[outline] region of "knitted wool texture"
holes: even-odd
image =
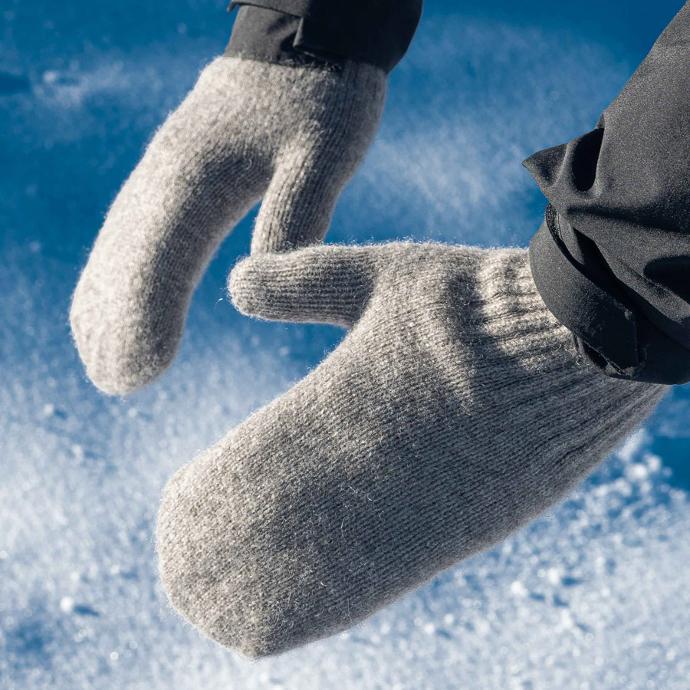
[[[359,164],[377,129],[385,97],[386,75],[377,67],[349,62],[339,69],[310,66],[287,66],[221,56],[204,69],[191,93],[159,130],[112,205],[76,289],[71,310],[72,332],[89,377],[102,391],[113,394],[125,394],[145,384],[162,372],[174,357],[183,328],[191,294],[213,252],[226,234],[260,198],[264,197],[253,237],[252,251],[284,250],[316,242],[324,236],[338,195]]]
[[[259,411],[171,478],[164,492],[156,531],[161,577],[173,606],[212,639],[254,657],[278,653],[349,627],[448,566],[494,544],[556,502],[648,416],[668,387],[609,378],[578,359],[571,333],[548,312],[533,283],[525,248],[485,249],[427,244],[398,243],[363,247],[324,246],[246,259],[231,272],[230,291],[239,310],[262,318],[339,324],[351,328],[341,345],[301,382]]]

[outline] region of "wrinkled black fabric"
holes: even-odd
[[[350,0],[346,2],[334,2],[330,0],[234,0],[229,8],[240,7],[231,39],[226,51],[226,55],[242,55],[273,62],[300,62],[305,56],[336,63],[346,59],[369,63],[390,73],[407,51],[421,16],[422,0]]]
[[[594,130],[566,144],[540,151],[523,163],[534,176],[556,213],[546,220],[530,244],[530,256],[537,286],[548,307],[576,336],[580,350],[591,362],[609,376],[670,384],[690,381],[690,2],[686,3],[657,41],[650,52],[619,95],[601,117]],[[583,292],[582,276],[608,296],[608,308],[592,306],[604,302],[594,288]],[[634,322],[634,331],[622,324]]]
[[[627,299],[619,283],[592,280],[590,272],[583,269],[583,265],[574,259],[562,240],[562,220],[550,204],[545,215],[545,221],[530,243],[529,257],[533,276],[538,290],[551,312],[572,331],[579,352],[605,374],[617,378],[671,384],[690,381],[690,360],[684,347],[671,339],[649,321],[636,315],[634,306]],[[649,356],[661,351],[665,355],[657,360]]]
[[[233,26],[231,37],[225,52],[225,56],[242,56],[266,62],[293,64],[311,63],[319,60],[314,56],[295,50],[294,44],[301,20],[299,17],[268,9],[245,5],[239,7]],[[335,64],[337,60],[324,60]]]

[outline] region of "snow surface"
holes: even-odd
[[[0,8],[0,160],[0,319],[0,690],[83,690],[406,689],[683,689],[690,686],[690,589],[688,583],[690,508],[690,387],[677,387],[644,428],[629,440],[566,502],[492,551],[456,566],[352,631],[272,660],[249,662],[204,639],[170,611],[157,580],[152,534],[160,488],[173,471],[311,368],[342,336],[336,329],[253,323],[235,313],[223,295],[225,272],[248,247],[250,220],[222,248],[197,294],[180,357],[162,381],[127,400],[105,399],[86,382],[69,338],[66,316],[70,293],[104,210],[156,125],[193,83],[197,69],[220,48],[204,29],[219,10],[218,2],[188,2],[189,23],[176,23],[173,38],[151,43],[142,29],[92,45],[76,41],[79,13],[68,2],[56,29],[40,11],[27,19],[19,1]],[[531,152],[587,131],[634,66],[624,52],[571,33],[484,19],[435,15],[431,6],[410,55],[394,74],[381,136],[339,205],[330,239],[363,241],[411,237],[488,245],[526,244],[538,223],[543,201],[519,162]],[[37,18],[36,55],[22,51]],[[63,41],[66,58],[46,38],[54,32]],[[220,40],[227,27],[209,32]]]

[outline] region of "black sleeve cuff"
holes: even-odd
[[[329,0],[233,0],[229,8],[240,7],[231,38],[225,54],[243,56],[265,61],[291,64],[318,61],[337,64],[347,60],[369,63],[389,73],[407,51],[421,16],[422,0],[352,0],[345,2]]]
[[[530,244],[530,256],[537,287],[554,315],[577,336],[582,352],[606,374],[635,380],[674,384],[690,381],[690,149],[690,69],[690,5],[688,1],[671,22],[618,97],[601,116],[595,129],[565,144],[535,153],[524,163],[550,202],[547,220]]]
[[[605,375],[615,378],[670,385],[690,382],[690,352],[646,319],[627,297],[621,285],[617,285],[609,275],[585,268],[570,252],[564,238],[577,234],[550,204],[546,210],[544,222],[529,244],[530,267],[537,288],[545,304],[557,319],[573,333],[579,353]]]

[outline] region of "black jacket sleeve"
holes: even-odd
[[[421,16],[422,0],[233,0],[229,9],[240,7],[226,55],[239,55],[266,61],[291,64],[318,61],[337,63],[347,59],[373,64],[388,72],[399,62],[408,48]]]
[[[580,352],[604,373],[613,377],[670,384],[690,382],[690,1],[670,23],[618,97],[602,115],[595,129],[569,143],[536,153],[524,162],[549,200],[545,221],[530,243],[530,259],[535,282],[547,306],[561,322],[573,332]]]

